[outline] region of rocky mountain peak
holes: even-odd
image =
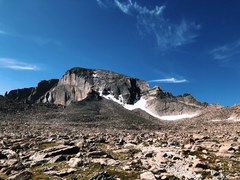
[[[163,90],[158,86],[155,86],[147,92],[147,96],[157,97],[162,99],[165,98],[170,98],[174,96],[170,93]]]
[[[66,72],[63,77],[59,80],[58,86],[49,91],[46,96],[42,98],[41,102],[48,102],[56,104],[67,105],[74,101],[80,101],[88,97],[88,94],[93,92],[101,94],[104,92],[106,94],[110,94],[119,100],[121,94],[122,101],[127,104],[132,104],[140,98],[142,92],[149,90],[149,86],[147,82],[134,78],[113,72],[109,71],[92,69],[78,68],[75,67]]]
[[[55,79],[47,81],[41,81],[36,87],[13,90],[6,94],[5,97],[18,102],[31,103],[44,103],[57,104],[66,106],[74,102],[78,102],[88,98],[95,98],[99,99],[102,97],[119,103],[124,107],[131,109],[139,108],[145,111],[146,110],[158,116],[168,115],[191,114],[198,112],[205,108],[207,104],[199,102],[192,96],[190,94],[186,94],[179,96],[174,96],[170,93],[162,90],[158,85],[151,89],[146,81],[124,75],[110,71],[93,69],[90,69],[74,67],[65,73],[59,81]],[[132,107],[126,106],[124,105],[132,105]]]

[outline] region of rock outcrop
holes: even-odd
[[[33,103],[39,102],[40,97],[44,95],[45,95],[45,93],[57,85],[58,81],[57,79],[52,79],[47,81],[45,80],[44,80],[38,83],[39,84],[35,87],[21,89],[11,90],[10,92],[6,92],[5,95],[5,97],[12,100],[16,102],[20,102],[32,104]]]
[[[73,101],[79,101],[83,100],[88,97],[89,94],[96,93],[102,94],[106,95],[109,94],[113,95],[117,100],[121,94],[122,100],[125,104],[132,104],[136,101],[139,100],[142,92],[149,90],[149,86],[147,82],[119,74],[110,71],[98,70],[87,69],[81,68],[73,68],[66,73],[61,79],[56,87],[55,87],[45,94],[45,96],[40,101],[45,103],[47,102],[57,104],[65,105],[69,105]]]
[[[162,90],[157,86],[153,87],[155,88],[149,90],[148,92],[144,94],[143,98],[146,99],[147,103],[146,104],[146,108],[158,115],[173,115],[190,114],[197,113],[204,109],[208,104],[206,103],[198,102],[194,97],[189,94],[185,94],[180,96],[174,96],[170,93]]]

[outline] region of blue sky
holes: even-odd
[[[219,103],[227,106],[240,103],[240,70],[240,20],[240,0],[234,0],[200,0],[196,1],[188,0],[87,0],[10,0],[0,0],[0,95],[11,89],[35,86],[42,79],[60,78],[69,69],[75,66],[110,70],[148,81],[151,86],[158,85],[163,89],[177,95],[189,92],[199,100],[211,103]]]

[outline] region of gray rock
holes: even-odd
[[[112,157],[105,152],[106,151],[99,150],[97,151],[88,152],[87,155],[89,157],[95,158],[106,157]]]
[[[147,172],[143,172],[145,173],[140,174],[140,180],[156,180],[156,179],[153,173],[149,171]]]
[[[43,172],[47,175],[52,176],[57,176],[62,177],[72,174],[78,170],[71,168],[69,169],[64,169],[60,171],[51,171]]]
[[[67,162],[70,167],[75,168],[79,167],[83,165],[83,160],[80,158],[72,158]]]
[[[116,180],[116,178],[115,178],[109,174],[105,172],[102,172],[92,177],[90,180]]]
[[[48,158],[48,160],[50,160],[49,157],[59,156],[60,155],[64,155],[77,154],[79,152],[80,148],[75,146],[68,146],[58,145],[60,146],[56,146],[51,148],[46,149],[42,151],[37,152],[28,159],[35,161],[40,161],[44,159]]]
[[[21,172],[15,175],[9,177],[8,179],[11,180],[30,180],[33,174],[31,172],[27,171],[22,171],[24,172]]]
[[[49,160],[49,163],[54,163],[66,160],[66,157],[62,155],[58,155],[54,157]]]
[[[17,154],[15,151],[8,149],[4,150],[2,150],[2,154],[6,156],[7,156],[8,159],[11,159],[16,158]]]

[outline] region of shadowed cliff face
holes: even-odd
[[[58,81],[57,79],[52,79],[48,81],[44,80],[38,83],[39,84],[35,87],[21,89],[11,90],[10,92],[6,92],[5,97],[8,99],[15,100],[13,101],[27,103],[31,104],[34,103],[39,102],[40,97],[44,95],[45,95],[45,93],[57,85]]]

